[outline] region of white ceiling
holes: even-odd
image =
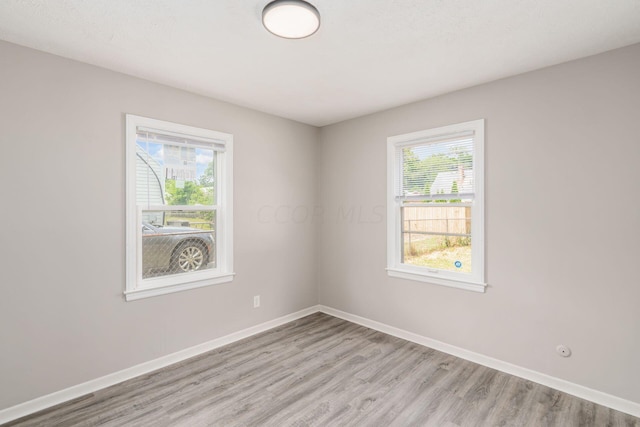
[[[640,0],[309,0],[321,11],[322,27],[313,37],[299,40],[279,39],[261,26],[261,10],[269,0],[1,0],[0,5],[0,39],[125,73],[313,125],[321,126],[493,80],[640,42]]]

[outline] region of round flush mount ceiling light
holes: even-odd
[[[307,37],[315,33],[318,29],[320,25],[320,16],[318,11],[314,6],[307,2],[302,0],[276,0],[269,3],[264,9],[262,15],[263,24],[268,31],[280,37],[292,39],[298,39]]]

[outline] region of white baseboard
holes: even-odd
[[[313,306],[297,312],[271,320],[249,328],[176,352],[123,370],[37,398],[0,411],[0,425],[8,422],[65,402],[133,378],[156,370],[207,352],[220,347],[268,330],[319,311],[319,306]]]
[[[379,322],[321,305],[317,305],[308,308],[180,351],[56,392],[20,404],[0,411],[0,425],[116,384],[190,358],[276,327],[314,313],[321,312],[400,338],[440,351],[516,376],[532,381],[581,398],[640,418],[640,403],[634,402],[528,369],[394,327]]]
[[[409,341],[491,368],[544,385],[572,395],[628,414],[640,418],[640,403],[634,402],[538,372],[442,342],[378,322],[329,307],[320,305],[319,310],[324,313]]]

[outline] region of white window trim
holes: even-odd
[[[127,114],[126,119],[126,254],[126,274],[125,299],[129,301],[233,281],[234,274],[233,269],[233,135],[215,131]],[[216,153],[216,182],[223,184],[216,188],[217,199],[216,206],[216,251],[217,261],[215,269],[211,269],[142,280],[141,265],[142,261],[140,241],[137,237],[140,232],[140,213],[136,201],[136,127],[146,127],[161,131],[217,140],[225,146],[225,151]]]
[[[483,119],[389,137],[387,141],[387,269],[388,276],[424,282],[478,292],[485,292],[486,285],[485,281],[484,200],[484,119]],[[402,264],[401,259],[402,248],[401,229],[401,216],[400,203],[395,196],[395,179],[397,171],[396,148],[411,142],[445,136],[471,130],[475,132],[474,141],[474,168],[475,196],[472,208],[472,255],[473,265],[471,274],[453,272],[425,267]]]

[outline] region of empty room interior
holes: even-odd
[[[640,4],[637,0],[484,1],[386,0],[32,1],[4,0],[0,4],[0,174],[3,184],[0,218],[0,425],[15,426],[640,426],[640,275],[633,272],[640,263]]]

